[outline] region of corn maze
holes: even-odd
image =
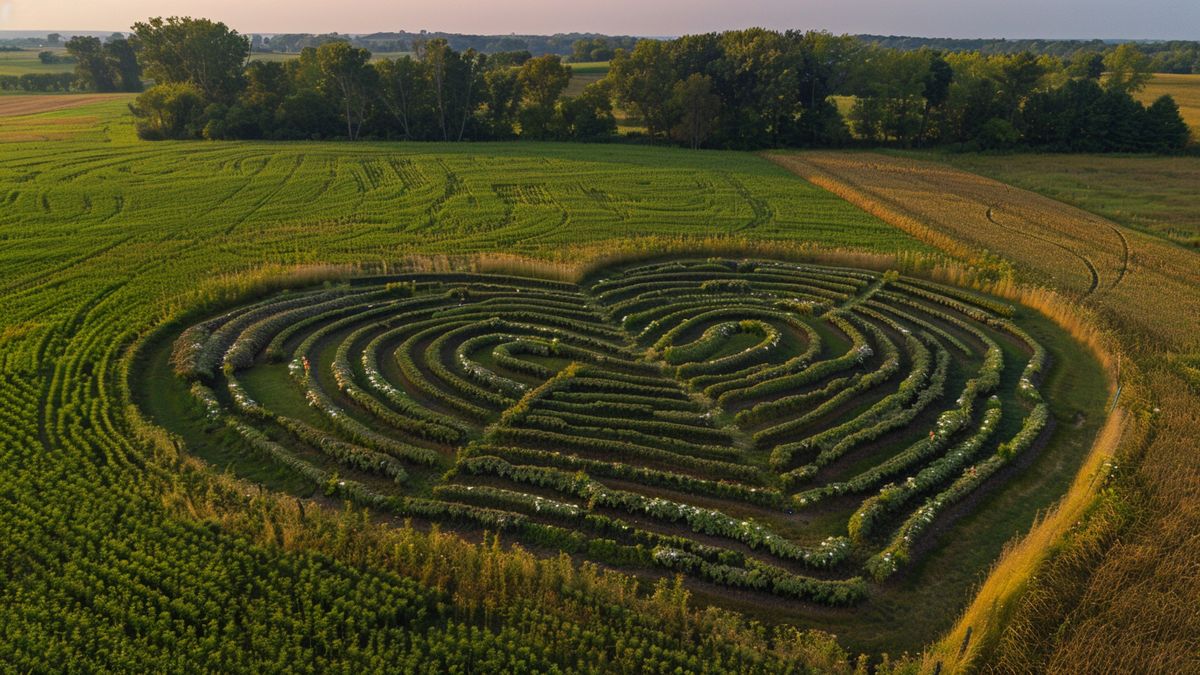
[[[980,295],[888,273],[772,261],[687,259],[610,268],[579,284],[496,274],[420,274],[358,279],[349,285],[283,293],[190,326],[175,339],[169,359],[212,427],[230,430],[247,448],[334,496],[387,513],[463,530],[498,531],[535,546],[566,551],[609,565],[682,574],[715,589],[748,591],[831,606],[852,606],[868,596],[869,584],[905,570],[940,519],[1023,453],[1031,452],[1049,417],[1037,386],[1047,353],[1013,318],[1013,307]]]

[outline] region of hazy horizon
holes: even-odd
[[[816,0],[799,7],[788,0],[750,0],[738,4],[711,0],[612,0],[580,6],[567,6],[556,0],[517,0],[507,3],[482,3],[465,0],[412,0],[402,7],[387,0],[350,0],[336,4],[315,0],[294,0],[269,6],[226,0],[115,0],[81,6],[70,0],[0,0],[0,31],[127,31],[133,22],[152,16],[189,15],[221,20],[242,33],[364,33],[425,30],[456,33],[507,34],[600,33],[614,35],[667,36],[749,27],[823,29],[836,33],[904,35],[953,38],[1179,40],[1200,40],[1200,3],[1183,0],[1148,0],[1135,6],[1124,0],[1015,0],[1005,3],[944,0],[915,0],[902,4],[876,0]]]

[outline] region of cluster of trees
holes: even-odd
[[[597,38],[578,39],[572,58],[591,59],[613,50],[609,75],[571,98],[564,95],[572,72],[558,55],[532,56],[528,49],[488,55],[473,49],[458,51],[444,38],[415,43],[414,53],[374,62],[368,50],[341,39],[302,49],[299,57],[285,62],[248,62],[252,41],[221,24],[201,19],[169,18],[135,24],[133,38],[73,50],[81,72],[120,70],[114,64],[140,64],[157,85],[138,99],[134,109],[143,138],[488,140],[523,139],[600,141],[615,135],[615,104],[644,126],[646,137],[690,146],[740,149],[882,143],[904,146],[952,145],[965,149],[1037,148],[1080,151],[1168,151],[1186,146],[1189,134],[1174,102],[1166,96],[1147,107],[1132,98],[1152,77],[1149,57],[1130,43],[1103,53],[1078,52],[1070,61],[1026,52],[991,55],[872,47],[855,38],[824,33],[754,29],[686,36],[672,40],[641,40],[629,51]]]
[[[632,50],[641,39],[629,37],[617,37],[597,36],[574,41],[571,46],[571,52],[568,59],[572,63],[609,61],[614,58],[619,50]]]
[[[631,51],[618,53],[612,61],[608,80],[618,102],[641,120],[651,138],[670,138],[694,147],[750,148],[839,144],[849,139],[846,127],[830,97],[843,85],[844,69],[855,41],[819,32],[777,32],[760,29],[686,36],[670,41],[642,41]]]
[[[298,58],[284,62],[248,62],[250,41],[219,23],[202,19],[151,19],[134,27],[141,62],[156,85],[142,95],[134,106],[139,132],[144,138],[282,139],[359,138],[454,141],[523,138],[573,140],[599,140],[614,134],[616,126],[610,98],[604,86],[591,86],[576,97],[563,97],[571,72],[555,54],[531,58],[527,52],[487,55],[471,50],[460,53],[438,38],[418,45],[415,54],[373,62],[369,51],[341,40],[303,49]]]
[[[1010,55],[946,54],[930,50],[902,51],[866,47],[850,67],[844,92],[855,97],[848,116],[856,136],[868,142],[890,142],[906,146],[939,144],[971,149],[1000,149],[1021,146],[1064,151],[1166,151],[1185,147],[1189,134],[1173,99],[1164,96],[1147,108],[1132,97],[1152,78],[1147,57],[1131,44],[1123,45],[1102,57],[1097,54],[1080,56],[1069,62],[1025,52]]]
[[[94,36],[74,36],[65,45],[70,58],[76,64],[75,71],[76,86],[81,89],[104,92],[136,92],[142,90],[142,72],[137,53],[139,47],[132,41],[122,36],[115,35],[105,42]]]
[[[47,65],[68,64],[72,64],[76,62],[75,57],[57,52],[48,50],[39,52],[38,57],[40,62]]]
[[[947,54],[927,49],[909,51],[866,46],[852,37],[813,32],[751,30],[689,36],[669,41],[643,41],[630,53],[620,53],[613,59],[608,81],[620,104],[640,117],[651,137],[668,138],[696,147],[749,148],[814,145],[837,145],[853,141],[906,146],[954,145],[964,149],[995,149],[1021,146],[1060,150],[1115,151],[1175,150],[1187,145],[1188,132],[1173,100],[1166,96],[1147,108],[1132,98],[1152,77],[1149,58],[1130,43],[1103,54],[1085,54],[1068,62],[1023,51],[1013,55]],[[833,102],[840,96],[848,109],[844,118]]]
[[[1200,41],[1162,41],[1113,44],[1102,40],[977,39],[932,38],[901,36],[859,35],[855,37],[870,46],[910,51],[925,49],[957,53],[977,52],[986,55],[1012,55],[1028,52],[1038,56],[1054,56],[1068,61],[1089,58],[1102,58],[1125,45],[1132,45],[1149,57],[1149,67],[1153,73],[1200,73]]]

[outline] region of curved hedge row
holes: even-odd
[[[325,492],[393,514],[467,530],[489,529],[617,566],[673,570],[722,586],[837,606],[858,603],[869,591],[860,574],[883,580],[911,558],[913,543],[948,504],[959,501],[1033,443],[1047,420],[1037,387],[1046,354],[1002,302],[889,274],[777,262],[716,260],[655,262],[607,271],[602,280],[577,286],[501,275],[407,275],[273,297],[189,327],[176,340],[172,361],[213,428],[231,428],[247,447]],[[843,535],[796,534],[804,510],[833,499],[856,500]],[[1026,360],[1008,364],[997,337],[1025,344]],[[962,387],[954,401],[942,401],[950,381]],[[795,573],[796,568],[820,569],[820,579]]]

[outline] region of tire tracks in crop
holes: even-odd
[[[723,177],[729,185],[750,207],[752,215],[749,221],[731,228],[730,234],[743,234],[762,225],[770,223],[773,219],[775,214],[767,202],[755,196],[745,184],[729,173],[724,173]]]
[[[264,206],[281,193],[292,180],[305,159],[305,154],[297,154],[291,168],[283,179],[239,218],[227,227],[223,233],[227,237],[232,234],[235,229],[244,223]]]
[[[1114,282],[1106,290],[1110,291],[1116,288],[1124,279],[1128,271],[1131,258],[1131,248],[1127,236],[1115,225],[1108,225],[1121,241],[1123,250],[1121,266]]]
[[[1090,259],[1066,245],[1049,238],[1009,225],[999,222],[994,216],[994,212],[998,205],[987,206],[986,213],[986,218],[991,223],[1006,230],[1030,237],[1055,246],[1065,251],[1075,257],[1085,265],[1090,275],[1090,285],[1081,297],[1086,298],[1096,291],[1100,283],[1100,276],[1095,266]]]

